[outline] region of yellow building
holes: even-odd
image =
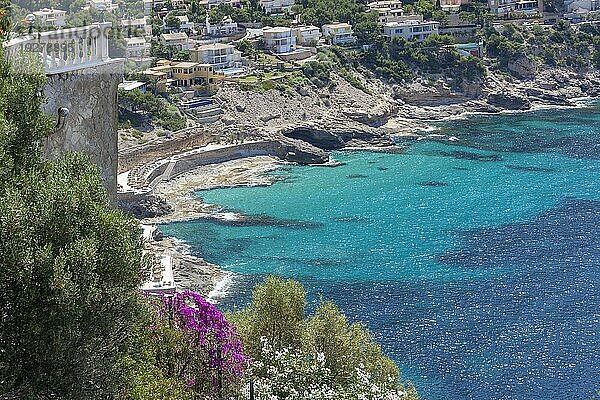
[[[193,88],[203,88],[212,89],[223,80],[224,75],[216,72],[210,64],[206,64],[195,62],[181,62],[165,60],[159,60],[156,66],[144,71],[144,75],[151,77],[156,79],[157,89],[164,92],[168,86],[186,87]]]

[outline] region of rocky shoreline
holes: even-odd
[[[202,218],[229,224],[257,223],[261,222],[214,205],[204,204],[193,192],[197,190],[239,186],[270,185],[275,179],[266,175],[288,162],[336,166],[324,155],[333,150],[354,149],[401,152],[402,148],[395,145],[397,138],[415,139],[436,136],[436,124],[446,120],[465,118],[476,115],[529,111],[545,108],[578,106],[574,99],[600,96],[600,75],[596,72],[584,75],[564,70],[550,70],[538,73],[534,79],[521,80],[505,75],[491,74],[476,88],[467,87],[460,93],[452,92],[443,78],[433,81],[416,81],[403,87],[387,85],[376,79],[361,77],[370,94],[355,88],[338,76],[334,90],[306,89],[290,98],[274,89],[266,93],[246,92],[229,83],[217,94],[224,105],[225,116],[210,129],[215,132],[243,133],[245,138],[278,142],[286,146],[286,152],[272,156],[245,157],[199,166],[157,185],[145,200],[148,204],[136,205],[155,209],[141,221],[145,224],[158,224]],[[162,239],[157,248],[169,249],[175,254],[174,273],[179,288],[196,290],[206,295],[231,277],[216,266],[189,254],[189,249],[173,239]]]

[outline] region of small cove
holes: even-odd
[[[162,225],[164,233],[186,241],[197,254],[239,275],[229,297],[223,300],[223,308],[246,303],[252,286],[268,273],[296,278],[304,283],[311,299],[316,300],[320,294],[337,302],[352,321],[365,321],[389,355],[399,363],[405,378],[413,380],[424,399],[589,399],[600,386],[600,199],[600,108],[592,107],[574,110],[548,110],[508,115],[476,117],[466,121],[451,121],[442,126],[442,133],[459,138],[458,142],[420,141],[410,143],[404,153],[336,152],[332,156],[345,164],[336,168],[292,167],[274,172],[279,179],[271,186],[208,190],[196,193],[205,201],[261,218],[262,224],[238,225],[199,221]]]

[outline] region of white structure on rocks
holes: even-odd
[[[24,53],[38,55],[44,65],[47,78],[43,91],[47,100],[43,107],[43,111],[53,116],[56,122],[54,132],[42,141],[44,155],[49,158],[58,157],[70,151],[82,152],[88,155],[93,163],[100,169],[105,187],[114,201],[116,194],[117,158],[117,88],[123,77],[123,60],[109,58],[108,47],[108,35],[112,23],[98,23],[88,26],[37,33],[15,38],[5,43],[6,56],[18,73],[28,73],[19,69],[28,64],[20,62],[19,57]]]
[[[287,27],[266,27],[262,29],[263,35],[263,40],[266,48],[276,54],[287,53],[294,51],[296,44],[296,37],[292,33],[292,29]]]
[[[383,26],[384,36],[390,39],[393,39],[397,37],[401,37],[407,40],[423,41],[432,34],[438,34],[439,22],[433,21],[405,20],[407,21],[387,23]]]

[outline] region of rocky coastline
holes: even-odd
[[[538,71],[533,78],[521,79],[497,72],[489,72],[484,81],[464,85],[460,90],[452,89],[451,78],[418,79],[411,83],[390,85],[372,77],[361,76],[366,92],[352,86],[338,76],[332,89],[305,88],[292,95],[273,90],[263,93],[242,90],[234,83],[226,83],[218,95],[225,113],[222,119],[202,133],[208,138],[223,137],[223,132],[242,142],[250,140],[279,143],[282,150],[267,154],[219,160],[195,167],[157,185],[148,194],[122,207],[141,218],[143,224],[157,224],[203,218],[227,224],[260,223],[247,216],[204,203],[193,192],[197,190],[239,186],[271,185],[274,178],[266,174],[288,163],[336,166],[329,156],[329,151],[349,149],[401,152],[402,148],[396,145],[398,138],[413,139],[435,135],[436,124],[449,119],[467,118],[472,115],[528,111],[544,108],[577,106],[576,99],[600,96],[600,76],[598,72],[579,73],[564,69]],[[231,278],[216,266],[190,254],[187,248],[174,240],[161,238],[158,248],[169,249],[175,253],[174,275],[179,288],[196,290],[207,295],[219,284]],[[209,140],[195,145],[205,145]],[[144,150],[140,159],[144,161]]]

